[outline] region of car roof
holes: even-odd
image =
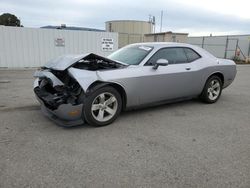
[[[169,42],[145,42],[143,43],[136,43],[128,45],[128,47],[131,46],[136,46],[140,45],[145,46],[149,46],[154,48],[154,50],[158,50],[165,47],[187,47],[192,49],[199,53],[200,55],[205,56],[216,59],[216,57],[212,55],[212,54],[198,46],[185,43]]]
[[[145,42],[143,43],[136,43],[128,45],[130,46],[134,46],[141,45],[150,46],[158,48],[167,47],[177,47],[175,46],[179,47],[181,46],[184,47],[195,47],[192,45],[184,43],[170,42]]]

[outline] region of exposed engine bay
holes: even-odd
[[[94,71],[98,70],[109,69],[114,69],[124,67],[125,65],[118,63],[109,59],[102,57],[92,53],[75,63],[72,67],[82,69]]]

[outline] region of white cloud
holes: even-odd
[[[233,0],[235,1],[229,0],[190,0],[186,1],[180,0],[176,0],[176,1],[185,5],[189,7],[189,8],[193,7],[192,8],[202,9],[226,15],[231,15],[242,18],[250,19],[250,11],[249,9],[250,5],[250,1],[248,0]]]
[[[184,32],[188,32],[192,35],[204,34],[209,35],[210,33],[214,34],[237,33],[250,33],[250,13],[249,9],[250,1],[239,0],[235,1],[215,0],[156,0],[152,1],[132,0],[123,1],[111,0],[63,0],[59,1],[43,0],[0,0],[0,14],[4,12],[10,12],[21,18],[22,24],[26,27],[38,27],[46,25],[59,25],[63,23],[69,25],[87,27],[91,27],[103,29],[105,21],[119,19],[129,19],[148,20],[148,15],[151,14],[156,16],[157,26],[155,31],[159,31],[160,17],[160,11],[164,9],[163,26],[164,31],[168,30]]]

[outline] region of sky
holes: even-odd
[[[238,34],[250,34],[250,0],[195,0],[151,0],[147,1],[137,0],[128,0],[124,1],[118,0],[48,0],[0,0],[0,14],[8,12],[17,16],[24,27],[39,27],[47,25],[58,25],[65,24],[68,26],[74,26],[87,27],[101,29],[105,29],[105,21],[114,20],[141,20],[148,21],[150,15],[154,15],[156,18],[156,32],[160,32],[160,19],[161,11],[163,11],[162,31],[185,32],[189,33],[190,36],[217,35]]]

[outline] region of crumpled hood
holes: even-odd
[[[56,70],[62,71],[66,69],[72,65],[76,62],[80,60],[90,54],[88,53],[89,54],[72,55],[68,55],[60,56],[54,59],[49,61],[49,62],[44,65],[44,67],[51,69]]]
[[[97,55],[92,53],[85,53],[87,54],[70,55],[68,55],[60,56],[54,59],[49,61],[49,62],[44,65],[45,68],[47,68],[60,71],[66,70],[68,68],[72,66],[77,62],[82,59],[90,55],[93,55],[97,57],[106,61],[107,61],[122,65],[127,65],[127,64],[120,62],[115,61],[102,56]]]

